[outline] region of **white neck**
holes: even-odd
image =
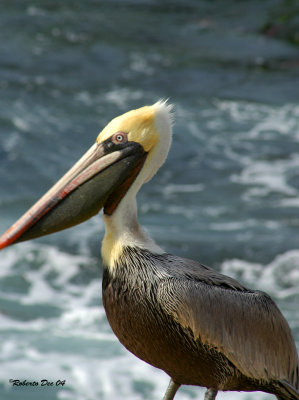
[[[104,214],[105,230],[105,236],[102,243],[102,257],[105,264],[106,265],[113,268],[115,262],[119,257],[124,247],[128,246],[133,247],[137,247],[148,250],[154,253],[161,254],[165,252],[152,240],[138,223],[137,214],[136,190],[139,185],[138,179],[137,179],[120,202],[111,216]]]
[[[115,262],[121,255],[123,248],[127,246],[137,247],[147,249],[152,252],[160,254],[164,252],[144,231],[138,223],[137,216],[137,211],[136,196],[139,190],[144,183],[151,179],[163,163],[168,153],[171,142],[171,107],[164,103],[160,102],[155,105],[156,109],[155,116],[155,127],[159,135],[159,142],[151,149],[141,170],[133,183],[114,211],[112,215],[104,215],[104,219],[106,230],[105,236],[102,245],[102,257],[105,265],[113,269]]]

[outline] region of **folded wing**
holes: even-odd
[[[269,296],[262,292],[246,290],[243,286],[233,287],[234,280],[214,272],[215,285],[212,281],[213,277],[209,268],[207,269],[210,276],[208,281],[200,279],[204,267],[199,264],[201,273],[196,274],[196,268],[192,264],[190,275],[188,265],[184,271],[184,279],[179,277],[165,279],[160,285],[158,298],[164,311],[183,327],[191,329],[195,339],[214,348],[225,355],[244,375],[252,378],[266,381],[279,380],[285,380],[296,388],[298,383],[298,361],[296,347],[289,326],[280,311]],[[220,283],[223,278],[223,285]],[[181,264],[183,259],[179,259]]]

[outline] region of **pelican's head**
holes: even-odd
[[[126,113],[113,119],[103,130],[99,135],[97,139],[97,143],[102,143],[106,140],[117,140],[117,139],[140,144],[144,151],[147,153],[146,168],[143,168],[143,173],[146,182],[152,177],[162,165],[166,158],[171,144],[172,131],[171,129],[173,116],[172,111],[172,105],[168,105],[165,101],[160,101],[151,106],[146,106]]]
[[[113,214],[130,188],[134,187],[136,193],[141,185],[152,177],[163,163],[167,155],[171,142],[172,107],[165,102],[160,101],[151,106],[146,106],[139,109],[130,111],[112,120],[97,137],[96,142],[70,170],[0,238],[0,249],[17,242],[24,241],[71,227],[88,219],[97,213],[104,207],[104,212],[109,215]]]

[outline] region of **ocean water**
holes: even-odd
[[[288,321],[299,346],[299,216],[299,90],[298,49],[284,42],[260,35],[260,28],[270,15],[273,2],[227,2],[225,10],[218,2],[194,1],[157,1],[47,2],[3,1],[0,15],[1,33],[0,50],[0,227],[3,232],[66,171],[91,145],[99,132],[111,118],[125,111],[166,98],[176,106],[173,144],[166,163],[153,180],[144,186],[138,196],[139,220],[153,238],[168,252],[198,260],[240,280],[249,287],[266,291],[274,298]],[[161,399],[167,386],[169,378],[162,372],[137,359],[121,346],[109,327],[101,301],[101,277],[100,244],[105,230],[100,215],[79,226],[60,233],[7,248],[0,253],[0,400],[66,400]],[[263,400],[274,398],[263,393],[219,393],[218,399]],[[203,388],[183,386],[175,396],[179,400],[203,398]],[[38,381],[39,386],[12,387],[11,379]],[[53,382],[53,386],[40,386],[42,380]]]

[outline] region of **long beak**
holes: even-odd
[[[113,211],[140,170],[144,162],[146,154],[140,144],[133,142],[128,142],[118,149],[111,152],[104,143],[95,143],[71,169],[39,200],[13,225],[0,237],[0,249],[15,243],[35,238],[65,229],[80,223],[90,218],[96,214],[105,206]],[[113,203],[110,207],[109,200]]]

